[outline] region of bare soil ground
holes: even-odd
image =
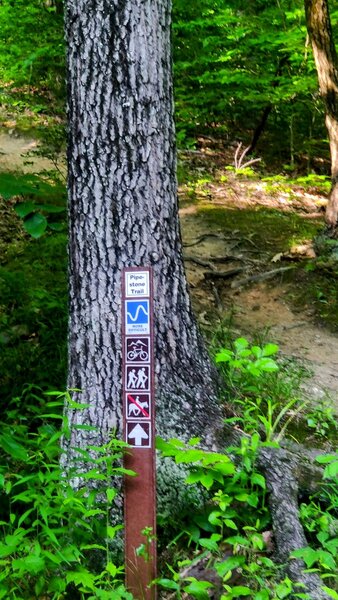
[[[231,174],[224,183],[207,183],[192,205],[182,188],[183,206],[180,211],[187,276],[191,289],[194,306],[202,325],[227,322],[236,334],[278,343],[282,354],[293,359],[304,366],[312,375],[304,385],[304,394],[314,401],[323,400],[332,401],[338,410],[338,335],[330,331],[319,319],[316,308],[307,296],[304,278],[304,267],[307,261],[316,256],[310,239],[289,245],[288,250],[271,230],[266,229],[266,244],[260,244],[262,232],[256,233],[251,220],[249,229],[243,232],[242,221],[239,230],[224,227],[218,220],[219,214],[218,209],[214,220],[209,218],[215,208],[220,208],[232,215],[242,215],[251,209],[279,210],[281,223],[284,215],[296,215],[316,222],[320,228],[324,226],[323,209],[325,198],[316,192],[293,189],[291,194],[277,189],[276,193],[267,193],[261,182],[238,180]],[[265,280],[264,274],[277,271]],[[250,277],[259,279],[250,281]],[[333,278],[332,285],[337,286]]]
[[[231,162],[229,155],[198,153],[199,162],[191,167],[200,171],[201,179],[194,187],[182,185],[180,191],[182,207],[180,211],[187,275],[192,293],[193,303],[202,327],[228,321],[238,335],[250,337],[264,333],[265,340],[277,342],[283,354],[303,363],[314,374],[307,383],[305,393],[315,400],[330,397],[338,408],[338,335],[331,332],[318,321],[316,310],[305,295],[300,303],[303,273],[303,266],[299,269],[299,263],[315,256],[309,239],[293,245],[285,244],[284,238],[289,226],[282,217],[296,215],[323,225],[323,208],[326,199],[316,191],[294,186],[289,189],[282,185],[265,183],[260,180],[241,179],[230,173],[220,175],[219,168]],[[15,131],[8,133],[8,127],[0,135],[0,174],[6,171],[37,172],[53,167],[48,159],[29,155],[37,146],[37,140],[15,136]],[[269,225],[269,211],[279,211],[280,221],[273,223],[274,234],[267,224],[265,230],[257,214],[261,209]],[[205,172],[214,170],[216,177],[208,181],[203,179]],[[279,270],[265,280],[261,279],[262,273]],[[242,227],[245,214],[250,215],[247,227]],[[241,285],[249,277],[259,278]],[[229,216],[229,223],[223,219],[224,214]],[[242,222],[236,230],[236,219]],[[260,232],[254,225],[260,221]]]

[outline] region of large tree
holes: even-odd
[[[327,0],[305,0],[305,11],[307,28],[313,51],[318,77],[320,92],[324,102],[326,115],[325,120],[329,139],[331,159],[331,173],[332,185],[326,211],[326,222],[333,231],[333,235],[336,236],[338,232],[338,59],[331,25],[329,7]]]
[[[85,407],[80,411],[67,409],[71,433],[69,440],[65,439],[66,467],[72,465],[76,449],[91,443],[96,445],[106,442],[113,429],[121,437],[122,403],[121,277],[123,267],[152,266],[154,275],[155,338],[154,342],[158,433],[165,437],[175,436],[184,440],[198,435],[209,448],[216,440],[216,432],[220,423],[220,410],[217,403],[215,376],[192,313],[183,267],[177,208],[170,43],[170,1],[162,0],[66,0],[66,35],[68,44],[69,188],[70,319],[69,326],[69,388],[76,388],[75,399]],[[297,505],[294,480],[281,476],[278,454],[265,449],[259,464],[269,480],[272,502],[283,495],[284,488],[274,483],[274,476],[288,484],[286,499],[292,494],[293,523],[287,530],[297,527],[298,537],[280,535],[283,557],[287,558],[289,551],[305,542],[296,512]],[[186,488],[173,468],[162,464],[160,487],[168,502],[180,508],[185,499]],[[292,575],[316,591],[319,583],[302,574],[303,565],[299,560]],[[95,431],[76,427],[83,424],[96,426]]]
[[[214,373],[193,316],[183,267],[177,205],[170,40],[170,2],[166,0],[67,0],[66,5],[66,33],[67,43],[69,143],[68,147],[70,316],[69,327],[69,387],[81,390],[75,393],[76,401],[89,406],[84,411],[68,410],[72,436],[65,443],[68,449],[67,462],[72,462],[72,449],[90,443],[103,444],[113,430],[122,436],[121,343],[121,274],[123,267],[152,266],[154,274],[155,350],[157,432],[162,436],[179,436],[184,439],[198,435],[208,444],[221,417],[216,399]],[[97,426],[95,433],[73,427],[82,424]]]

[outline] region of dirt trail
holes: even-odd
[[[19,171],[22,173],[35,173],[47,170],[51,170],[55,168],[53,164],[49,159],[40,156],[34,155],[34,151],[37,150],[39,145],[35,138],[18,136],[14,129],[10,134],[6,131],[1,133],[0,129],[0,172],[11,171]]]
[[[243,335],[249,338],[255,335],[264,333],[264,339],[278,344],[283,355],[295,359],[314,375],[304,381],[304,394],[314,401],[330,398],[338,410],[338,336],[316,323],[314,309],[308,305],[301,311],[291,304],[289,297],[292,290],[292,283],[277,277],[268,282],[251,283],[237,289],[231,288],[231,279],[211,282],[206,282],[204,276],[208,268],[188,260],[186,264],[187,275],[191,288],[194,305],[203,322],[208,322],[208,313],[213,320],[216,312],[220,321],[228,319],[238,335]],[[213,257],[224,256],[227,250],[221,231],[215,232],[215,237],[208,237],[192,247],[188,245],[202,237],[208,230],[195,207],[189,207],[181,210],[181,218],[183,242],[187,245],[185,254],[207,262]],[[276,265],[269,265],[267,271]]]
[[[282,353],[303,362],[306,367],[313,371],[313,375],[306,385],[306,394],[314,400],[326,398],[327,393],[338,408],[338,337],[316,323],[314,319],[314,311],[308,307],[300,313],[295,310],[287,299],[291,284],[277,280],[272,283],[255,283],[235,290],[227,283],[216,285],[206,282],[204,278],[206,267],[187,260],[186,267],[194,304],[202,322],[208,312],[217,313],[221,321],[233,314],[233,325],[239,334],[250,336],[255,332],[263,331],[267,332],[266,337],[279,344]],[[52,169],[54,165],[46,158],[28,155],[39,146],[35,139],[19,137],[14,132],[0,132],[0,172],[17,170],[26,173]],[[183,240],[186,244],[210,232],[209,226],[203,222],[203,216],[199,215],[194,204],[181,211],[181,219]],[[217,231],[215,237],[208,237],[192,248],[186,248],[185,253],[206,262],[212,257],[224,256],[228,250],[221,235],[223,231]],[[210,190],[216,204],[225,206],[222,187]],[[241,185],[238,190],[232,190],[232,196],[236,195],[241,209],[245,208],[246,199]],[[249,198],[250,204],[266,200],[266,196],[253,197],[251,192]],[[279,198],[279,202],[286,202],[284,198]],[[318,205],[312,209],[318,212]]]

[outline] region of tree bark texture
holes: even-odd
[[[154,273],[155,340],[154,345],[156,382],[157,434],[166,437],[176,436],[185,439],[198,435],[210,446],[215,428],[221,421],[215,393],[215,376],[192,313],[183,266],[177,207],[170,40],[170,6],[168,0],[67,0],[65,21],[68,46],[68,108],[69,130],[68,160],[69,170],[69,267],[70,289],[69,354],[69,387],[82,390],[74,394],[76,401],[90,406],[82,411],[67,410],[72,437],[64,442],[67,452],[66,465],[72,462],[72,449],[91,443],[96,445],[106,442],[111,432],[122,435],[121,349],[121,271],[123,267],[152,266]],[[96,432],[84,431],[75,427],[84,424],[98,427]]]
[[[331,159],[331,170],[332,186],[326,212],[326,222],[330,228],[337,230],[338,220],[338,63],[337,54],[334,41],[330,19],[328,0],[304,0],[307,30],[311,41],[318,77],[320,92],[324,102],[326,115],[325,121],[328,133],[329,139]]]
[[[329,596],[322,588],[324,584],[318,574],[308,571],[303,560],[297,559],[290,559],[290,553],[295,550],[305,548],[308,544],[303,527],[299,518],[299,512],[298,497],[300,490],[314,485],[314,480],[317,475],[315,466],[311,468],[305,452],[303,456],[295,454],[281,448],[260,448],[258,463],[261,471],[265,475],[269,494],[269,504],[273,527],[275,550],[275,557],[277,561],[286,565],[286,570],[290,578],[298,588],[297,592],[306,592],[314,600],[329,600]]]

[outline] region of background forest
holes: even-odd
[[[72,401],[66,393],[67,259],[65,164],[66,128],[65,48],[63,38],[63,6],[61,0],[2,0],[0,4],[0,133],[7,139],[35,139],[39,144],[20,158],[20,164],[0,169],[0,394],[2,405],[0,437],[0,599],[53,599],[130,598],[123,585],[123,572],[110,545],[119,528],[109,525],[109,512],[116,493],[110,486],[110,475],[120,476],[118,463],[124,448],[114,440],[103,451],[107,475],[101,486],[106,498],[72,490],[63,480],[58,466],[60,437],[68,432],[62,416],[62,403]],[[208,590],[224,600],[246,597],[256,600],[291,598],[337,598],[337,433],[334,402],[326,396],[314,405],[303,399],[301,389],[306,374],[303,366],[277,356],[279,346],[266,340],[265,330],[250,341],[232,331],[222,312],[228,290],[206,285],[194,297],[195,309],[202,314],[200,321],[224,379],[224,402],[229,405],[228,424],[238,426],[253,437],[232,452],[233,465],[227,456],[214,464],[208,455],[201,453],[189,479],[212,494],[213,502],[178,515],[159,514],[161,584],[165,598],[188,596],[208,600]],[[261,186],[274,198],[280,193],[292,207],[296,196],[328,194],[330,187],[330,154],[315,65],[306,29],[302,0],[173,0],[174,77],[180,196],[182,209],[208,202],[222,184],[238,195],[243,186]],[[293,558],[303,560],[309,572],[320,579],[324,595],[306,595],[275,560],[271,546],[271,515],[267,506],[265,481],[257,466],[257,450],[262,445],[277,447],[288,431],[289,444],[310,440],[319,455],[316,465],[324,464],[324,484],[304,485],[300,514],[309,544]],[[220,226],[231,233],[231,253],[238,236],[244,236],[248,249],[290,259],[290,246],[317,237],[319,247],[324,219],[300,219],[271,210],[212,211],[205,205],[202,228],[191,229],[189,234],[202,237],[206,230],[217,239]],[[338,330],[337,262],[310,255],[295,277],[300,285],[292,299],[304,310],[305,295],[317,318],[334,332]],[[182,447],[162,445],[162,452],[180,462],[193,463],[195,449],[183,456]],[[338,3],[329,3],[333,34],[338,33]],[[211,267],[208,256],[196,256],[200,267]],[[213,574],[200,565],[214,565]]]
[[[230,2],[199,0],[188,4],[175,0],[173,10],[173,34],[176,114],[178,142],[181,147],[193,147],[199,135],[208,134],[221,139],[224,144],[238,140],[256,145],[259,130],[264,132],[264,138],[259,141],[257,152],[281,169],[299,167],[309,171],[316,166],[319,170],[318,158],[327,158],[327,146],[323,123],[323,107],[319,96],[315,68],[305,25],[303,2]],[[30,108],[36,113],[51,116],[64,114],[64,55],[62,6],[57,3],[3,1],[1,8],[1,49],[0,62],[3,104],[21,109]],[[331,19],[334,32],[338,14],[335,4],[331,2]]]

